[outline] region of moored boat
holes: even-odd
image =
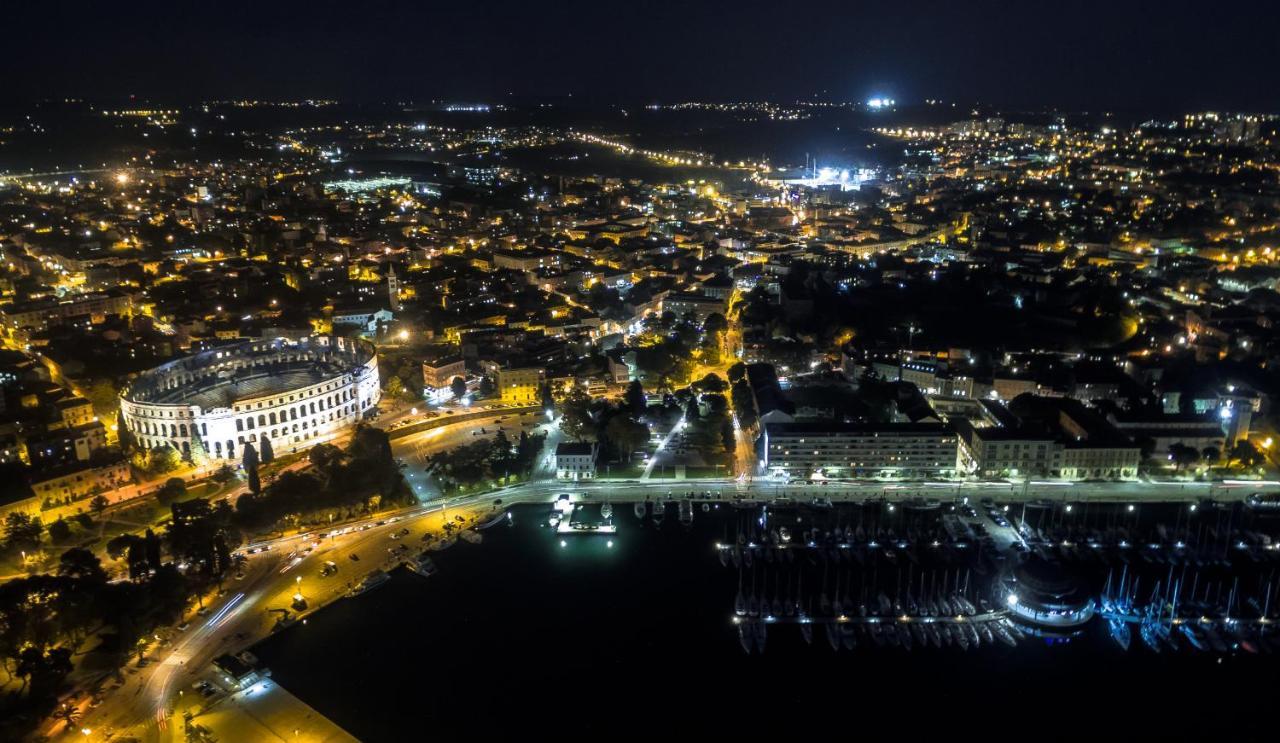
[[[347,594],[350,596],[357,596],[382,585],[390,580],[390,576],[384,571],[377,569],[369,574],[354,588]]]

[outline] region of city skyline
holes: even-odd
[[[51,743],[349,742],[549,734],[566,741],[683,734],[804,741],[848,737],[933,740],[981,727],[1044,739],[1260,739],[1271,731],[1280,620],[1280,112],[1270,61],[1277,10],[1182,3],[633,3],[156,3],[6,7],[6,83],[0,122],[0,740]]]

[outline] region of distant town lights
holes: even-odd
[[[881,97],[874,97],[867,100],[867,105],[871,108],[876,109],[888,107],[892,107],[895,103],[895,100],[891,98]]]

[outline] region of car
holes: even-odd
[[[400,536],[404,536],[409,534],[409,530],[406,526],[406,528],[402,528],[399,533]]]
[[[179,631],[185,631],[190,627],[189,622],[184,621],[175,628]]]
[[[360,559],[358,555],[359,554],[353,553],[349,555],[349,557],[352,561],[359,561]]]

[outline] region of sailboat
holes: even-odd
[[[1132,639],[1132,633],[1128,623],[1121,619],[1115,618],[1107,619],[1109,632],[1111,637],[1121,649],[1127,651],[1130,647]]]
[[[852,623],[844,622],[838,625],[843,645],[846,650],[853,650],[856,645],[856,640]]]
[[[1208,649],[1207,639],[1194,622],[1185,622],[1179,625],[1179,630],[1193,648],[1199,651],[1204,651]]]
[[[1162,648],[1162,643],[1156,631],[1153,623],[1149,620],[1145,620],[1141,623],[1140,630],[1140,636],[1144,644],[1155,653],[1160,653]]]
[[[740,644],[743,650],[748,654],[753,653],[754,639],[753,625],[748,622],[740,622],[737,627]]]
[[[841,642],[839,635],[839,631],[834,622],[829,622],[824,624],[824,628],[829,645],[833,651],[839,651]]]

